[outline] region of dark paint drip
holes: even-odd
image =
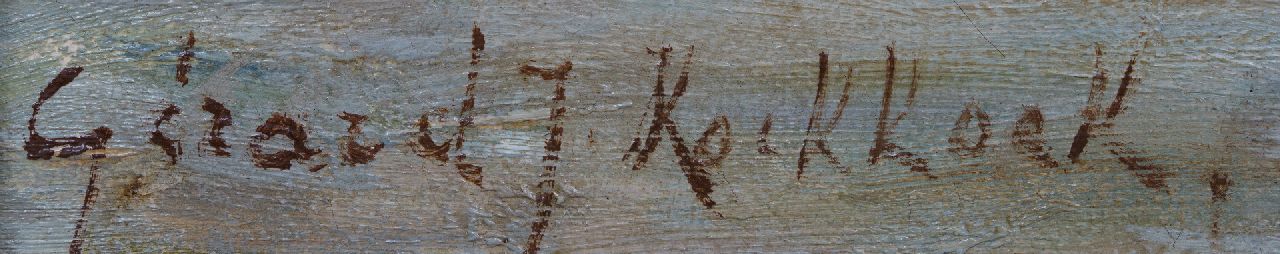
[[[772,128],[773,117],[771,113],[767,113],[765,118],[762,124],[760,131],[758,132],[759,138],[757,142],[758,144],[757,152],[760,154],[771,155],[775,155],[780,154],[774,150],[773,146],[768,144],[768,136]]]
[[[252,136],[253,141],[249,145],[249,150],[255,166],[266,169],[271,168],[286,170],[290,169],[294,160],[309,160],[312,156],[319,154],[321,150],[308,148],[306,144],[308,138],[305,127],[286,115],[279,113],[273,113],[272,117],[255,129],[259,134]],[[268,140],[277,135],[282,135],[291,140],[293,144],[293,149],[266,154],[262,150],[262,146],[258,143]],[[324,165],[310,167],[311,172],[318,171]]]
[[[536,202],[539,209],[538,213],[539,219],[533,223],[524,253],[537,253],[540,248],[540,243],[545,236],[544,232],[548,225],[556,199],[555,191],[556,185],[555,173],[558,169],[564,129],[564,124],[567,108],[562,105],[566,99],[565,90],[565,83],[569,77],[568,74],[572,69],[573,64],[568,60],[554,68],[540,68],[526,64],[520,67],[519,72],[525,76],[537,76],[544,80],[554,80],[555,84],[552,105],[548,119],[553,124],[549,129],[550,135],[544,146],[545,154],[542,158],[543,168],[537,188]]]
[[[171,120],[174,115],[180,114],[180,110],[176,105],[170,104],[168,107],[161,111],[161,117],[154,122],[154,130],[150,133],[151,135],[148,143],[161,147],[164,152],[170,157],[170,165],[175,165],[179,155],[183,154],[181,142],[178,140],[172,139],[163,134],[159,129],[162,123]]]
[[[966,104],[956,121],[947,142],[953,145],[947,150],[963,158],[967,158],[980,157],[985,151],[986,147],[986,142],[992,135],[990,128],[990,116],[983,111],[976,100]],[[965,131],[968,130],[973,118],[978,118],[978,123],[977,125],[980,132],[978,139],[972,146],[965,135]]]
[[[1017,151],[1030,159],[1037,161],[1040,168],[1055,168],[1059,166],[1059,162],[1052,157],[1050,152],[1052,148],[1046,145],[1046,141],[1043,134],[1044,131],[1043,126],[1044,118],[1039,107],[1035,105],[1023,105],[1024,112],[1015,123],[1012,135],[1012,141]]]
[[[187,85],[189,81],[187,75],[191,69],[190,62],[195,55],[192,50],[196,42],[193,31],[189,31],[184,50],[179,56],[178,62],[176,66],[176,75],[175,80],[181,83],[182,86]]]
[[[227,157],[231,154],[225,150],[230,147],[221,136],[223,128],[231,125],[232,121],[231,112],[221,103],[209,97],[204,97],[204,102],[201,108],[212,115],[211,120],[211,126],[208,134],[205,139],[211,148],[215,149],[211,152],[216,156]]]
[[[338,117],[349,122],[347,130],[349,135],[339,138],[339,148],[344,165],[352,166],[360,164],[366,164],[374,160],[377,153],[383,148],[385,144],[380,142],[374,145],[368,146],[362,145],[357,142],[355,136],[361,134],[362,130],[359,125],[364,121],[367,120],[367,116],[345,112],[342,112]]]
[[[83,71],[83,67],[71,67],[62,69],[56,77],[50,81],[40,94],[37,100],[32,106],[32,114],[28,121],[28,138],[24,142],[23,147],[27,154],[27,159],[32,160],[43,159],[47,160],[53,157],[66,158],[84,153],[89,150],[105,149],[105,145],[113,135],[113,131],[105,126],[99,127],[86,135],[75,137],[45,138],[38,133],[36,126],[36,118],[42,105],[50,99],[62,88],[69,84]],[[102,154],[93,154],[94,158],[106,157]]]
[[[842,116],[846,106],[850,99],[849,94],[852,84],[853,68],[849,68],[846,74],[846,81],[842,92],[842,96],[831,119],[824,127],[823,121],[826,105],[826,94],[827,78],[829,70],[828,55],[824,52],[819,53],[819,67],[817,87],[813,107],[806,129],[806,137],[802,145],[797,163],[797,169],[796,180],[801,179],[809,160],[809,154],[818,153],[826,157],[829,164],[841,169],[840,173],[850,173],[851,169],[843,165],[830,149],[826,146],[827,136],[831,133]]]
[[[98,195],[99,189],[96,184],[99,178],[99,166],[93,163],[90,167],[90,177],[86,187],[85,193],[80,210],[79,218],[76,222],[72,240],[69,245],[69,253],[78,254],[82,252],[81,247],[84,243],[87,232],[88,214],[92,209]]]

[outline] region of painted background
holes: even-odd
[[[977,2],[973,1],[737,1],[393,2],[59,3],[44,1],[0,5],[0,252],[39,253],[67,251],[79,223],[86,252],[527,252],[535,222],[546,218],[541,252],[906,252],[1177,251],[1276,252],[1280,247],[1280,158],[1278,40],[1280,5],[1274,2],[1126,1]],[[647,165],[634,171],[635,157],[623,159],[634,138],[644,138],[654,110],[651,104],[659,59],[646,51],[673,47],[666,77],[668,94],[692,46],[688,89],[670,116],[691,148],[717,115],[724,115],[731,129],[731,151],[718,167],[706,167],[716,205],[710,209],[695,197],[666,131]],[[50,137],[78,136],[101,125],[115,130],[105,149],[67,158],[29,161],[23,148],[32,103],[63,67],[83,66],[83,73],[44,104],[38,117],[40,134]],[[277,112],[298,120],[308,132],[308,147],[324,151],[302,165],[329,165],[316,172],[255,168],[247,148],[256,128]],[[480,186],[463,179],[454,166],[415,155],[410,140],[420,133],[415,120],[426,112],[449,112],[431,116],[433,136],[442,140],[456,131],[470,71],[476,72],[474,123],[466,132],[465,161],[484,167]],[[823,139],[848,172],[814,154],[800,179],[796,168],[814,103],[821,52],[830,56],[825,115],[829,121],[851,66],[854,72],[845,115]],[[1099,99],[1109,107],[1131,58],[1136,61],[1122,109],[1073,162],[1068,155],[1082,122],[1097,61],[1110,79]],[[907,113],[886,138],[929,164],[927,175],[892,161],[869,164],[883,104],[888,46],[894,46],[897,66],[889,119]],[[948,140],[965,105],[975,101],[990,118],[989,136],[980,156],[960,156]],[[338,151],[349,124],[336,116],[343,112],[367,115],[360,141],[386,144],[369,164],[343,165]],[[1029,157],[1013,139],[1016,123],[1030,104],[1042,110],[1044,144],[1056,168]],[[204,142],[212,115],[200,109],[206,96],[220,101],[231,111],[233,123],[223,130],[231,157],[212,156]],[[550,110],[563,104],[563,147],[555,174],[542,177]],[[184,152],[173,165],[161,147],[147,143],[160,112],[171,104],[182,110],[158,129],[183,144]],[[549,68],[570,60],[563,103],[553,100],[555,82],[521,74],[521,65]],[[187,86],[174,79],[189,31],[196,38]],[[919,60],[914,107],[905,107],[912,60]],[[773,120],[766,144],[779,154],[758,153],[761,126],[769,114]],[[540,181],[554,180],[552,206],[540,205]],[[486,43],[472,66],[473,28],[481,29]],[[90,208],[82,209],[94,165],[96,197]],[[279,137],[260,144],[273,151],[291,146]],[[965,134],[971,143],[980,138],[976,118]],[[1142,182],[1154,174],[1163,180],[1163,187]],[[715,151],[722,131],[709,137]]]

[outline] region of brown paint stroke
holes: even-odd
[[[1094,133],[1110,130],[1114,127],[1114,118],[1120,114],[1124,108],[1123,102],[1132,86],[1140,80],[1132,76],[1135,70],[1136,60],[1142,50],[1137,50],[1131,55],[1126,67],[1116,94],[1106,112],[1105,119],[1099,122],[1099,113],[1101,106],[1100,96],[1105,87],[1106,81],[1106,71],[1101,65],[1102,50],[1100,44],[1095,47],[1095,63],[1096,73],[1091,84],[1088,104],[1081,114],[1087,119],[1078,130],[1068,156],[1075,163],[1081,163],[1080,157],[1090,138],[1095,137]],[[1108,148],[1108,152],[1113,155],[1133,173],[1146,188],[1161,189],[1168,192],[1167,178],[1176,175],[1172,172],[1169,172],[1161,166],[1150,163],[1151,159],[1141,155],[1145,152],[1135,149],[1129,148],[1127,142],[1108,142],[1103,145]],[[1144,42],[1143,49],[1148,45]]]
[[[920,90],[919,80],[920,80],[919,72],[919,68],[920,59],[911,59],[911,82],[910,89],[906,93],[906,111],[897,113],[897,117],[893,118],[893,122],[887,127],[891,130],[896,130],[898,123],[902,122],[902,118],[906,118],[906,113],[911,112],[915,105],[915,92]]]
[[[180,109],[175,105],[171,104],[161,111],[161,117],[154,122],[154,130],[150,132],[151,136],[148,143],[161,147],[164,152],[170,157],[170,165],[176,164],[177,158],[179,155],[183,154],[181,142],[178,140],[172,139],[163,134],[159,129],[162,123],[171,120],[174,115],[180,114]]]
[[[1108,150],[1111,154],[1115,155],[1120,162],[1126,166],[1127,170],[1132,171],[1134,175],[1140,178],[1140,182],[1148,188],[1157,189],[1166,189],[1168,186],[1165,179],[1175,174],[1167,172],[1161,167],[1148,163],[1151,159],[1140,156],[1141,152],[1136,150],[1125,148],[1128,145],[1118,142],[1110,142],[1105,145],[1113,148]]]
[[[485,49],[485,39],[483,34],[480,29],[477,25],[473,25],[472,34],[472,48],[470,49],[471,55],[471,64],[474,65],[478,64],[479,53]]]
[[[665,79],[665,72],[666,68],[669,64],[668,56],[672,49],[671,47],[663,47],[656,51],[646,47],[646,53],[650,55],[658,55],[660,60],[656,66],[657,78],[655,86],[655,90],[649,99],[646,105],[647,110],[651,109],[657,111],[654,107],[663,106],[658,100],[664,97],[662,85]],[[642,142],[641,137],[641,132],[646,129],[644,125],[651,113],[646,110],[637,124],[635,133],[631,144],[623,156],[621,160],[625,162],[634,154],[642,154],[641,146]],[[643,142],[649,142],[661,130],[656,130],[650,126],[648,134]],[[647,161],[648,158],[646,154],[643,158],[636,158],[638,165],[631,168],[638,171]]]
[[[176,66],[176,75],[175,79],[184,86],[188,84],[188,79],[187,75],[191,69],[190,61],[195,55],[192,50],[197,40],[195,39],[193,31],[189,31],[184,50],[179,56],[178,62]]]
[[[646,52],[651,55],[657,55],[660,60],[656,67],[657,77],[655,85],[655,89],[651,96],[650,105],[652,105],[654,116],[643,141],[643,148],[641,148],[642,141],[638,134],[634,139],[628,150],[623,157],[623,161],[627,160],[633,154],[637,155],[631,170],[639,170],[647,164],[650,155],[656,148],[661,139],[661,127],[662,119],[658,119],[658,115],[667,111],[665,100],[665,90],[664,85],[666,68],[670,65],[668,56],[672,49],[671,47],[663,47],[656,51],[646,48]],[[643,123],[641,123],[641,129],[643,129]]]
[[[232,124],[231,112],[221,103],[209,97],[204,97],[204,102],[201,109],[211,114],[211,126],[207,136],[203,139],[213,148],[212,154],[216,156],[227,157],[231,155],[226,149],[230,147],[222,136],[222,129]]]
[[[596,129],[592,128],[588,130],[588,147],[594,147],[594,146],[597,142],[595,133]]]
[[[972,101],[967,103],[957,119],[947,140],[952,146],[947,150],[963,158],[968,158],[979,157],[985,152],[986,146],[986,142],[992,135],[990,128],[990,116],[982,110],[977,101]],[[974,118],[978,119],[977,125],[980,132],[978,139],[974,144],[970,145],[965,133],[969,129],[970,125]]]
[[[1129,90],[1129,87],[1135,80],[1132,75],[1136,61],[1136,53],[1129,61],[1114,99],[1107,112],[1106,117],[1109,121],[1110,120],[1117,116],[1123,108],[1123,102]]]
[[[817,87],[812,111],[806,129],[806,137],[802,145],[797,162],[797,180],[801,179],[809,161],[808,154],[819,153],[826,157],[829,164],[841,169],[840,173],[850,173],[851,169],[843,165],[830,149],[826,146],[827,137],[833,130],[840,119],[850,98],[849,93],[852,86],[852,78],[853,70],[851,66],[846,73],[846,81],[842,92],[842,96],[832,117],[824,127],[823,121],[826,105],[826,94],[827,78],[829,70],[828,54],[824,52],[819,52],[819,67]]]
[[[667,55],[673,50],[669,47],[664,47],[659,51],[647,49],[650,55],[659,55],[658,78],[653,95],[653,118],[642,148],[640,138],[635,138],[624,161],[633,153],[638,155],[631,169],[636,170],[643,168],[650,155],[661,141],[661,131],[666,131],[678,158],[678,163],[697,199],[708,209],[713,209],[716,203],[710,196],[715,185],[710,179],[710,174],[705,168],[710,167],[718,167],[731,151],[730,127],[726,116],[719,116],[712,122],[692,150],[688,147],[678,131],[678,124],[670,118],[679,100],[687,89],[689,81],[689,68],[692,64],[694,48],[690,46],[680,74],[670,96],[666,96],[664,87],[665,69],[669,64]],[[710,151],[710,135],[724,128],[719,150],[714,156]]]
[[[266,169],[273,168],[284,170],[290,169],[294,160],[309,160],[312,156],[319,154],[321,150],[308,148],[306,144],[308,137],[304,126],[293,119],[281,113],[273,113],[272,117],[255,129],[259,134],[252,136],[253,141],[248,145],[255,166]],[[282,135],[293,141],[293,149],[280,151],[268,154],[263,152],[260,142],[268,140],[277,135]],[[310,171],[317,171],[324,166],[313,166]]]
[[[385,144],[381,142],[370,146],[361,145],[356,140],[356,135],[359,135],[363,132],[359,125],[368,118],[364,115],[342,112],[338,117],[349,122],[347,130],[349,135],[339,138],[339,148],[344,165],[353,166],[360,164],[366,164],[375,159],[377,153],[383,148]]]
[[[768,136],[772,128],[773,117],[771,113],[767,113],[761,127],[760,131],[758,132],[759,138],[757,141],[758,145],[757,152],[760,154],[771,155],[775,155],[780,154],[774,150],[772,146],[768,144]]]
[[[1229,178],[1229,174],[1216,169],[1211,172],[1207,181],[1212,193],[1211,206],[1212,206],[1210,235],[1212,248],[1217,251],[1221,251],[1221,233],[1220,222],[1223,209],[1220,205],[1227,201],[1230,187],[1234,184]]]
[[[907,113],[902,111],[891,123],[889,119],[896,68],[896,59],[893,46],[886,46],[888,56],[886,62],[886,72],[884,90],[882,96],[881,105],[873,147],[869,149],[868,163],[872,165],[878,164],[881,158],[897,160],[899,165],[909,166],[911,171],[923,173],[931,178],[936,177],[929,174],[928,160],[924,158],[917,158],[915,154],[910,152],[899,152],[902,148],[888,139],[900,120],[904,118]],[[917,61],[913,61],[911,91],[918,90],[918,75],[916,65]],[[914,93],[909,91],[907,101],[907,106],[914,106]]]
[[[128,183],[122,186],[116,197],[116,208],[128,208],[132,200],[147,196],[142,193],[142,189],[148,184],[144,180],[144,176],[140,175],[134,175]]]
[[[540,248],[540,244],[545,235],[544,231],[548,227],[550,218],[556,199],[555,191],[556,185],[555,173],[560,165],[560,153],[562,146],[565,117],[568,109],[562,105],[566,99],[565,90],[565,84],[573,65],[569,60],[553,68],[540,68],[525,64],[518,69],[523,76],[535,76],[545,80],[555,80],[555,85],[551,108],[548,119],[553,124],[549,129],[550,136],[544,146],[545,154],[542,158],[543,166],[542,172],[539,176],[540,180],[536,187],[537,191],[536,202],[539,209],[537,213],[539,219],[532,224],[524,253],[537,253]]]
[[[1030,159],[1037,161],[1040,168],[1055,168],[1059,166],[1059,162],[1054,159],[1050,152],[1052,148],[1046,145],[1043,126],[1044,118],[1038,105],[1023,105],[1023,113],[1015,123],[1012,135],[1012,141],[1017,151]]]
[[[1108,80],[1107,72],[1102,63],[1103,52],[1102,45],[1099,43],[1095,45],[1095,73],[1092,78],[1085,108],[1081,110],[1081,115],[1085,117],[1086,121],[1078,128],[1077,133],[1073,138],[1073,142],[1068,154],[1068,158],[1074,163],[1082,163],[1079,157],[1087,146],[1091,133],[1092,126],[1098,124],[1098,118],[1102,108],[1102,96],[1105,90]]]
[[[451,143],[454,139],[448,139],[438,144],[433,140],[430,128],[431,128],[429,118],[430,113],[424,113],[416,122],[418,130],[414,139],[410,140],[409,144],[412,148],[416,155],[421,157],[435,160],[441,163],[449,162],[447,154],[451,147]]]
[[[479,187],[483,187],[483,167],[464,162],[467,156],[462,153],[463,146],[466,140],[465,131],[474,124],[474,113],[476,89],[479,73],[473,70],[467,73],[468,82],[465,86],[465,98],[459,110],[459,126],[454,136],[437,145],[431,136],[428,114],[423,114],[417,122],[419,129],[417,136],[408,143],[418,156],[435,160],[441,163],[447,163],[449,159],[449,151],[452,150],[455,169],[464,180]],[[472,43],[470,64],[474,69],[479,63],[479,57],[484,48],[485,38],[478,26],[473,25],[472,34]]]
[[[482,187],[483,177],[483,168],[469,163],[464,163],[466,155],[462,153],[466,137],[465,131],[473,125],[474,121],[474,113],[476,89],[478,76],[478,72],[474,70],[467,73],[468,82],[465,87],[465,94],[466,98],[463,102],[459,114],[459,125],[454,140],[454,163],[456,170],[463,179],[474,184],[478,187]],[[484,50],[485,38],[478,26],[473,25],[472,34],[472,48],[470,49],[471,57],[470,65],[474,68],[478,65],[480,52]]]
[[[45,138],[38,133],[36,126],[36,119],[41,107],[45,103],[61,89],[69,84],[83,71],[83,67],[69,67],[61,70],[55,78],[51,80],[41,92],[37,100],[32,106],[32,114],[28,121],[28,137],[24,142],[23,147],[27,154],[27,159],[32,160],[43,159],[47,160],[53,157],[66,158],[83,153],[92,149],[105,149],[105,145],[113,135],[113,131],[109,128],[102,126],[83,136],[71,137]],[[106,156],[104,155],[94,154],[94,158]]]
[[[1111,149],[1107,150],[1112,154],[1136,176],[1140,178],[1140,182],[1146,187],[1154,189],[1162,189],[1168,192],[1167,187],[1168,187],[1165,179],[1175,175],[1173,172],[1169,172],[1161,166],[1146,163],[1151,160],[1140,155],[1144,152],[1134,149],[1128,148],[1128,144],[1123,142],[1110,142],[1103,144]],[[1131,84],[1137,80],[1132,76],[1136,62],[1137,53],[1135,53],[1128,63],[1116,95],[1106,115],[1106,121],[1097,126],[1108,130],[1113,127],[1112,121],[1120,112],[1123,107],[1123,100]]]
[[[81,247],[84,243],[87,232],[88,214],[92,209],[99,192],[99,189],[96,184],[99,178],[99,166],[95,163],[90,166],[90,177],[86,187],[85,195],[83,199],[79,217],[76,222],[72,240],[69,245],[69,253],[78,254],[82,252]]]

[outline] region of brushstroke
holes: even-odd
[[[96,201],[99,191],[96,184],[99,179],[99,166],[95,163],[90,166],[90,177],[86,186],[85,194],[83,198],[82,205],[79,210],[79,217],[76,222],[72,239],[69,245],[68,251],[72,254],[77,254],[82,253],[82,246],[87,236],[87,231],[88,215]]]
[[[759,138],[757,141],[758,146],[757,151],[759,154],[770,155],[775,155],[780,154],[774,150],[773,146],[768,144],[768,137],[771,130],[772,129],[773,117],[771,113],[767,113],[760,129],[758,133]]]
[[[519,71],[524,77],[533,76],[539,77],[544,80],[555,80],[554,94],[548,119],[553,124],[549,129],[549,137],[544,146],[545,154],[542,158],[543,170],[539,176],[540,181],[536,186],[537,192],[536,203],[539,210],[537,214],[539,219],[532,224],[524,253],[530,254],[537,253],[540,248],[540,244],[545,235],[544,231],[548,226],[553,207],[556,202],[556,184],[555,174],[560,164],[560,155],[564,130],[565,115],[568,109],[563,105],[566,99],[565,90],[565,83],[568,79],[573,66],[572,62],[567,61],[553,68],[540,68],[526,64],[519,67]]]
[[[183,86],[187,85],[189,81],[187,75],[190,71],[192,67],[189,63],[195,55],[192,51],[197,40],[195,39],[193,31],[189,31],[185,44],[184,50],[180,53],[178,62],[175,68],[176,75],[174,79]]]
[[[689,69],[692,64],[694,48],[690,46],[680,74],[670,96],[666,96],[664,87],[665,67],[669,65],[667,56],[673,49],[665,46],[658,51],[645,48],[650,55],[658,55],[660,59],[658,66],[658,77],[652,99],[653,118],[648,128],[649,131],[642,144],[640,138],[635,138],[623,159],[625,161],[632,153],[637,155],[631,169],[636,170],[643,168],[650,155],[661,141],[661,133],[665,130],[677,157],[677,161],[698,201],[708,209],[713,209],[717,203],[710,196],[715,184],[710,179],[710,174],[706,169],[710,167],[718,167],[731,150],[729,139],[731,135],[727,117],[721,116],[716,117],[703,134],[695,148],[691,150],[678,131],[678,124],[670,117],[680,98],[685,92],[689,82]],[[723,128],[724,135],[718,152],[713,156],[709,150],[709,136]]]
[[[55,78],[51,80],[41,92],[37,100],[32,106],[32,113],[28,121],[28,137],[24,142],[23,148],[27,154],[26,158],[30,160],[49,159],[53,157],[66,158],[84,153],[89,150],[100,149],[105,149],[105,145],[113,135],[113,131],[109,128],[102,126],[83,136],[71,137],[45,138],[38,133],[36,126],[37,116],[42,105],[50,99],[62,88],[69,84],[83,71],[83,67],[69,67],[61,70]],[[106,155],[95,154],[94,158]]]
[[[896,59],[893,46],[887,46],[886,73],[881,103],[881,109],[879,113],[873,146],[869,150],[868,164],[877,165],[881,159],[896,159],[899,165],[908,166],[912,172],[920,172],[931,178],[937,178],[929,173],[928,160],[924,158],[919,158],[913,153],[899,150],[904,149],[888,139],[893,134],[896,127],[914,104],[915,91],[918,90],[918,61],[913,60],[912,79],[906,105],[908,107],[906,111],[900,112],[892,122],[889,119],[896,68]]]
[[[252,141],[249,145],[249,150],[255,166],[266,169],[274,168],[284,170],[289,170],[294,160],[309,160],[312,156],[319,154],[322,150],[308,148],[306,143],[308,138],[305,127],[293,119],[281,113],[273,113],[272,117],[256,128],[257,135],[252,136]],[[282,135],[292,141],[292,150],[285,150],[272,153],[264,153],[260,143],[268,140],[277,135]],[[317,171],[324,166],[313,166],[310,171]]]
[[[230,147],[222,136],[222,129],[232,124],[231,112],[221,103],[209,97],[204,97],[203,101],[202,110],[212,114],[211,119],[211,126],[207,136],[203,139],[209,146],[213,148],[212,154],[216,156],[227,157],[231,155],[226,149]]]
[[[975,100],[966,104],[960,114],[955,123],[947,140],[951,145],[947,150],[962,158],[967,158],[980,157],[985,151],[986,147],[986,142],[992,135],[990,128],[990,116],[982,110],[978,102]],[[977,141],[972,144],[970,144],[965,134],[966,130],[969,130],[970,124],[974,117],[978,119],[977,127],[980,133]]]
[[[478,26],[473,25],[472,34],[472,46],[470,50],[470,65],[473,69],[467,73],[468,83],[464,86],[466,98],[463,102],[458,113],[459,125],[453,138],[444,141],[438,144],[431,138],[429,119],[427,114],[423,114],[417,122],[419,131],[416,138],[410,140],[409,145],[418,156],[435,160],[441,163],[448,163],[451,156],[457,173],[466,181],[483,188],[483,167],[465,161],[467,157],[462,151],[466,140],[466,130],[472,127],[474,123],[474,113],[476,89],[479,74],[476,70],[479,63],[479,57],[485,47],[485,38]]]
[[[342,160],[344,165],[353,166],[361,164],[366,164],[375,159],[377,153],[381,151],[385,144],[381,142],[370,146],[362,145],[356,141],[356,136],[362,134],[362,130],[360,125],[363,121],[367,120],[367,116],[345,112],[342,112],[338,117],[349,122],[349,125],[347,129],[348,135],[339,138],[338,142]]]
[[[801,179],[809,161],[809,154],[818,153],[826,157],[829,164],[840,169],[840,173],[850,173],[851,169],[843,165],[830,149],[826,146],[827,137],[834,129],[841,117],[850,98],[849,94],[852,84],[853,70],[851,66],[846,73],[845,82],[841,98],[831,118],[827,124],[822,124],[826,106],[826,88],[829,69],[828,56],[825,52],[819,52],[819,67],[817,87],[814,101],[812,105],[813,109],[809,118],[806,130],[805,139],[800,150],[797,165],[796,180]]]
[[[1012,133],[1012,142],[1017,152],[1032,160],[1036,161],[1038,166],[1042,168],[1055,168],[1059,166],[1059,162],[1054,159],[1051,154],[1052,148],[1046,145],[1046,141],[1043,132],[1044,117],[1038,105],[1023,105],[1023,113],[1014,124],[1014,129]]]
[[[174,115],[180,114],[180,109],[175,105],[171,104],[161,111],[161,117],[154,121],[154,130],[150,132],[151,136],[148,142],[151,144],[161,147],[165,154],[170,157],[170,165],[175,165],[179,155],[183,154],[181,142],[178,140],[172,139],[163,134],[159,129],[161,124],[164,122],[170,121]]]

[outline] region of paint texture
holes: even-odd
[[[1261,1],[1219,3],[1195,2],[786,1],[684,2],[636,1],[333,2],[69,3],[30,1],[0,3],[0,222],[0,253],[352,253],[908,252],[953,253],[1125,252],[1266,253],[1280,248],[1280,107],[1280,3]]]

